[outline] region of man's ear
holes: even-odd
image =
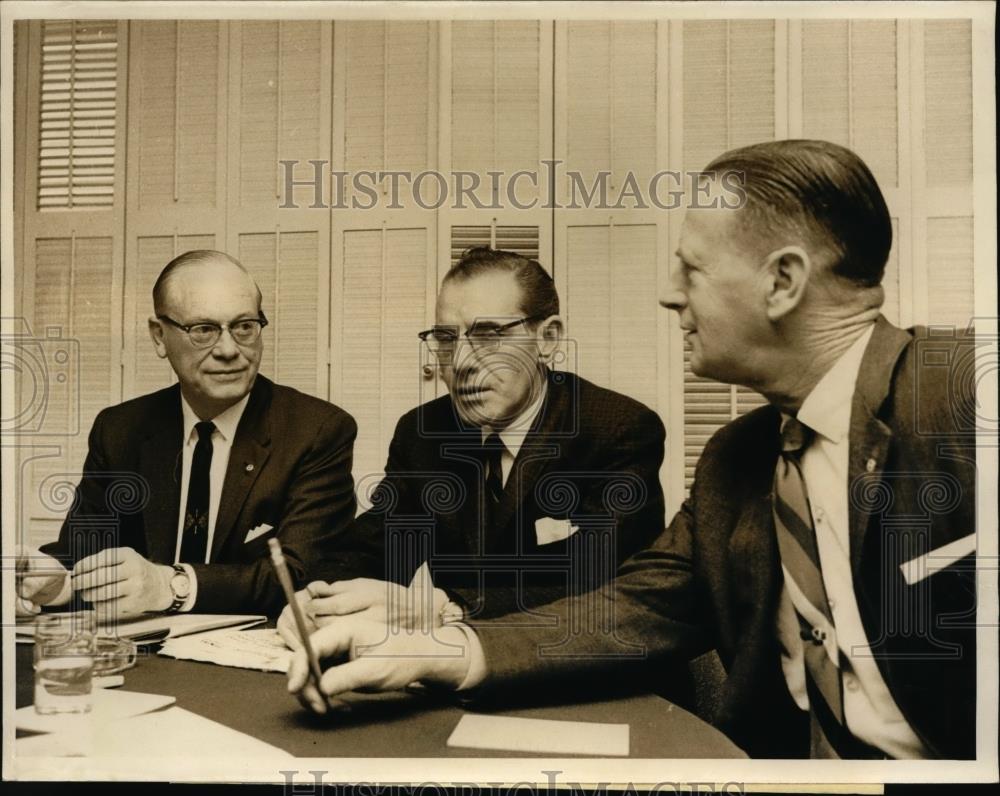
[[[788,246],[771,252],[767,257],[763,267],[767,280],[766,309],[769,320],[776,321],[786,316],[797,308],[803,300],[813,269],[813,263],[808,253],[801,246]]]
[[[563,336],[564,326],[562,318],[558,315],[552,315],[547,318],[537,327],[536,336],[539,352],[539,361],[544,362],[550,361],[558,346]]]
[[[157,356],[162,359],[167,357],[166,347],[163,339],[164,331],[162,322],[154,316],[148,317],[148,330],[156,352]]]

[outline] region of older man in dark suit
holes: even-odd
[[[644,644],[650,655],[677,659],[715,647],[727,672],[715,722],[756,757],[969,758],[976,754],[975,403],[961,372],[975,357],[975,341],[896,329],[878,314],[884,295],[880,285],[891,242],[891,219],[869,169],[848,149],[821,141],[778,141],[727,152],[708,166],[708,191],[686,215],[669,292],[660,303],[676,311],[692,345],[692,367],[696,374],[749,386],[766,396],[770,404],[731,423],[715,435],[702,454],[689,499],[655,543],[623,564],[606,599],[614,605],[618,638]],[[324,673],[320,689],[327,695],[364,684],[388,689],[418,679],[486,694],[542,686],[558,678],[599,676],[628,665],[611,655],[605,634],[567,633],[568,622],[582,611],[580,599],[561,601],[544,609],[561,620],[557,629],[517,626],[511,619],[443,627],[386,642],[384,625],[360,620],[313,634],[321,654],[350,653],[351,660]],[[737,177],[747,198],[737,212],[705,201],[719,183]],[[289,674],[291,687],[315,710],[326,710],[322,695],[306,683],[301,654]],[[451,643],[467,654],[446,656]]]
[[[148,323],[157,356],[168,359],[180,383],[101,411],[92,427],[83,476],[57,541],[32,554],[24,550],[19,561],[19,594],[32,611],[40,605],[66,605],[75,594],[110,619],[154,610],[277,613],[285,601],[267,555],[267,539],[279,538],[293,574],[303,583],[305,565],[325,543],[331,543],[353,517],[355,507],[351,466],[356,426],[350,415],[333,405],[272,382],[258,374],[263,345],[261,331],[266,324],[259,289],[242,265],[224,253],[199,249],[179,256],[164,268],[153,289],[154,313]]]
[[[349,545],[327,551],[326,561],[311,570],[329,583],[314,582],[302,599],[307,615],[318,623],[385,603],[426,563],[433,583],[433,613],[480,618],[531,609],[566,596],[586,592],[613,576],[617,564],[650,542],[663,523],[664,503],[659,478],[665,433],[658,415],[640,403],[569,373],[549,369],[563,333],[554,281],[537,262],[514,253],[481,247],[468,250],[446,276],[437,301],[435,327],[419,334],[440,366],[449,394],[415,408],[401,417],[390,445],[385,477],[372,492],[372,508],[357,519],[343,538]],[[297,635],[288,610],[278,626],[294,644]]]

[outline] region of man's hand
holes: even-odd
[[[367,578],[358,578],[334,582],[327,585],[327,593],[312,600],[309,608],[316,623],[320,627],[330,623],[333,617],[342,616],[363,612],[372,619],[386,621],[404,630],[418,628],[426,630],[440,623],[439,616],[442,608],[448,600],[447,594],[441,589],[434,589],[428,578],[425,583],[416,577],[408,588],[396,583]]]
[[[16,607],[16,616],[27,616],[39,613],[42,606],[67,603],[72,591],[66,586],[69,573],[59,561],[35,548],[17,546],[15,562],[17,596]]]
[[[104,623],[149,611],[165,611],[173,601],[170,580],[174,573],[172,566],[153,564],[131,548],[107,548],[79,561],[73,569],[72,578],[73,587],[83,599],[91,603],[97,612],[99,622]]]
[[[328,699],[344,692],[358,690],[381,691],[400,690],[417,681],[457,689],[465,680],[470,664],[469,639],[461,628],[451,625],[434,628],[428,631],[393,631],[385,622],[375,621],[363,614],[346,615],[311,634],[310,641],[318,658],[344,657],[346,661],[328,668],[323,674],[318,690],[309,676],[309,667],[304,648],[297,649],[288,670],[288,691],[296,695],[302,704],[317,713],[324,714],[328,709]]]
[[[311,633],[318,629],[317,620],[313,613],[312,605],[314,598],[330,595],[330,585],[322,581],[313,581],[300,591],[296,592],[295,596],[307,628],[307,632]],[[295,650],[301,648],[301,642],[291,606],[287,605],[283,610],[277,622],[277,629],[289,648]]]
[[[361,615],[372,621],[387,622],[404,630],[415,629],[426,630],[440,624],[439,615],[448,598],[444,591],[416,580],[408,588],[396,583],[367,578],[358,578],[328,583],[316,580],[296,594],[309,633],[337,621],[341,617]],[[298,649],[301,645],[291,608],[286,606],[278,620],[277,629],[291,649]],[[428,597],[425,589],[428,585],[433,589]]]

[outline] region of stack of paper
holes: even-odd
[[[133,639],[139,643],[157,641],[167,638],[175,638],[204,631],[236,626],[241,627],[248,627],[266,622],[266,617],[259,615],[231,615],[183,613],[179,614],[146,614],[130,619],[121,619],[110,625],[97,628],[101,634]],[[33,618],[17,621],[16,632],[18,640],[32,640],[35,630]]]
[[[225,666],[263,671],[287,672],[293,653],[287,647],[278,632],[272,629],[249,630],[225,629],[165,640],[158,654],[180,659],[203,661]]]

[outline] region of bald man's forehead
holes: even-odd
[[[257,314],[260,310],[260,291],[251,276],[240,267],[222,259],[184,265],[169,276],[164,286],[165,306],[178,312],[204,314],[212,311],[213,304],[231,311],[234,307],[241,306],[240,314]]]

